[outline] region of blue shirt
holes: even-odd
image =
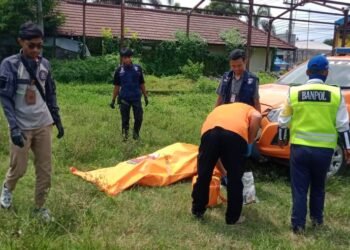
[[[120,98],[125,100],[128,101],[136,101],[140,99],[142,94],[140,85],[144,84],[144,78],[141,66],[140,66],[136,64],[133,64],[129,65],[122,65],[118,67],[115,73],[114,78],[114,85],[116,85],[120,86],[120,90],[119,94]]]

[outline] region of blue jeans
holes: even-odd
[[[292,144],[291,146],[290,165],[291,184],[293,205],[292,212],[291,223],[293,227],[298,227],[305,228],[307,209],[307,193],[310,186],[310,196],[309,201],[310,217],[313,222],[319,224],[323,224],[323,213],[325,197],[325,188],[326,174],[328,172],[334,150],[329,148],[321,148],[304,146]]]

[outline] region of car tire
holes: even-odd
[[[347,165],[346,163],[345,154],[343,147],[338,143],[333,155],[332,158],[329,170],[327,173],[327,178],[329,178],[333,176],[342,174],[345,170]]]

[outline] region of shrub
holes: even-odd
[[[204,66],[204,64],[202,63],[196,62],[198,63],[194,63],[190,60],[188,60],[186,65],[185,65],[179,68],[181,72],[185,77],[194,81],[198,80],[203,74]]]
[[[76,82],[87,83],[106,82],[110,83],[113,81],[114,73],[120,62],[119,55],[112,54],[103,56],[95,57],[89,57],[84,60],[79,59],[73,60],[52,60],[52,67],[53,75],[55,79],[61,82]],[[133,57],[133,63],[140,64],[140,60],[136,57]]]
[[[209,53],[206,58],[204,62],[204,75],[209,76],[220,76],[225,72],[229,70],[229,67],[227,55]]]
[[[215,93],[215,91],[218,85],[218,83],[216,80],[212,80],[206,77],[200,77],[197,82],[196,84],[196,88],[195,88],[197,92],[204,93]]]
[[[276,74],[269,72],[265,72],[261,71],[257,73],[258,78],[259,76],[260,84],[272,83],[277,81],[276,80],[279,78],[276,75]]]
[[[130,38],[125,39],[124,43],[124,47],[126,47],[131,48],[134,52],[134,56],[140,56],[142,53],[142,49],[143,49],[142,45],[142,41],[143,40],[139,39],[138,34],[137,32],[132,32]]]
[[[220,33],[220,38],[225,42],[227,50],[230,51],[237,48],[243,48],[245,42],[243,38],[242,38],[238,29],[232,28],[230,29],[229,29]]]
[[[102,28],[101,35],[102,33],[102,55],[110,54],[115,53],[119,51],[119,40],[117,37],[113,37],[112,31],[111,28]]]
[[[52,67],[53,75],[55,79],[61,82],[69,82],[76,81],[84,83],[101,82],[112,82],[113,78],[113,74],[116,68],[119,64],[119,56],[115,55],[105,55],[107,56],[94,57],[90,57],[84,60],[79,59],[73,60],[52,60]]]
[[[175,34],[176,41],[164,41],[159,44],[153,46],[152,50],[146,51],[142,54],[142,61],[145,65],[146,69],[149,73],[154,74],[158,76],[165,75],[175,75],[180,73],[180,68],[186,64],[188,59],[195,63],[198,62],[204,62],[206,57],[208,53],[208,47],[207,42],[196,33],[190,33],[189,37],[186,36],[186,33],[178,31]]]

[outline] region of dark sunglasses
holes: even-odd
[[[35,47],[40,50],[41,48],[42,50],[43,44],[41,43],[36,44],[34,43],[28,43],[28,48],[30,49],[34,49]]]

